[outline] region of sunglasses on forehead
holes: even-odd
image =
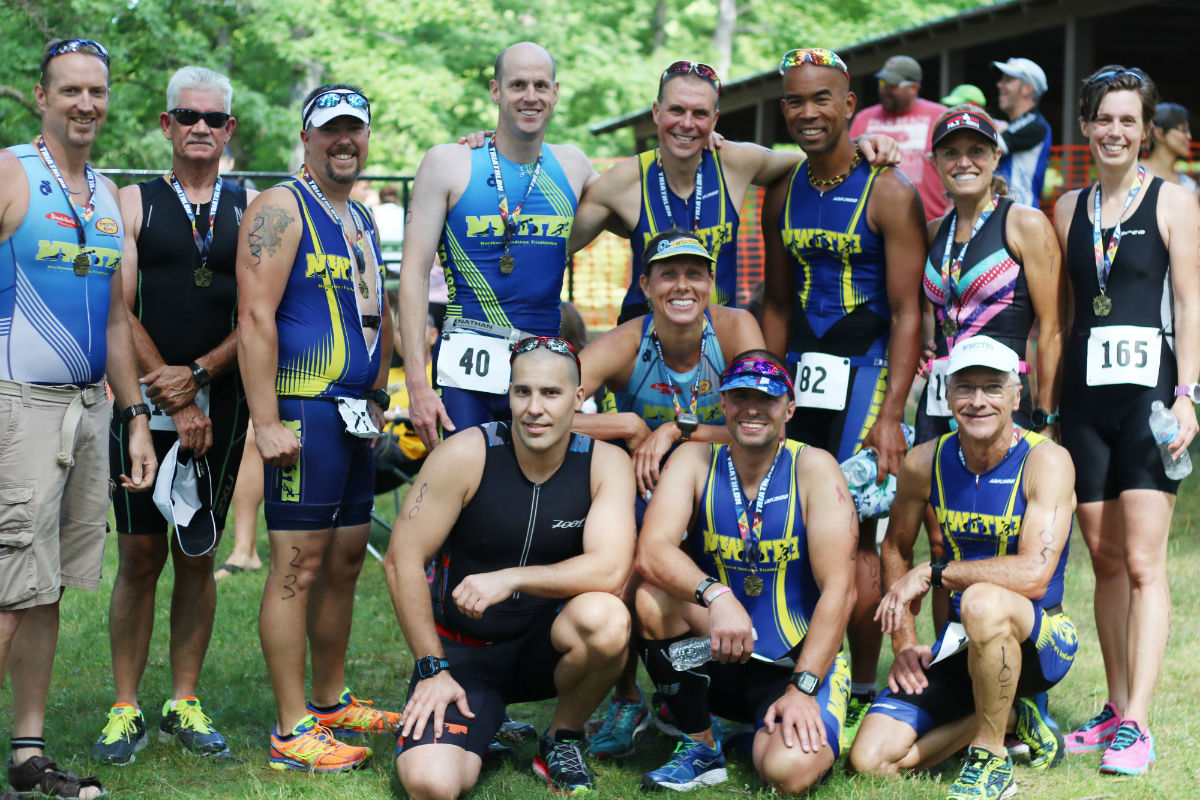
[[[44,72],[48,63],[53,58],[65,54],[75,52],[83,52],[95,55],[103,60],[107,68],[110,64],[110,54],[104,46],[94,40],[82,39],[68,39],[56,44],[45,53],[40,69]]]
[[[302,111],[302,122],[306,128],[308,121],[316,110],[333,108],[343,103],[357,109],[364,109],[370,116],[370,104],[365,96],[357,92],[341,89],[329,91],[317,96]]]
[[[207,126],[212,129],[223,128],[232,115],[228,113],[216,111],[208,112],[202,112],[187,108],[176,108],[167,112],[182,125],[187,126],[196,125],[202,118]]]
[[[579,369],[580,363],[574,347],[567,341],[559,337],[537,336],[530,336],[520,340],[513,345],[510,363],[520,354],[527,353],[540,348],[572,358]]]
[[[662,73],[660,77],[660,87],[665,83],[669,76],[677,74],[685,74],[694,73],[712,84],[720,95],[721,83],[716,71],[713,67],[704,63],[687,60],[679,60],[669,65]]]
[[[780,61],[779,72],[782,76],[790,68],[798,67],[805,63],[814,65],[834,68],[843,72],[849,82],[850,77],[848,67],[838,54],[825,48],[801,48],[788,51]]]
[[[1140,86],[1145,80],[1146,74],[1139,69],[1125,69],[1121,69],[1109,70],[1093,76],[1088,80],[1088,84],[1095,84],[1109,82],[1113,82],[1127,76],[1135,78]]]

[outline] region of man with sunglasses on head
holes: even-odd
[[[721,83],[715,70],[705,63],[683,60],[670,64],[661,75],[652,113],[657,127],[658,146],[618,163],[589,185],[580,202],[570,240],[571,252],[584,248],[605,228],[631,241],[633,271],[618,321],[623,322],[647,313],[647,302],[639,283],[644,250],[651,239],[670,228],[691,230],[716,260],[711,302],[733,307],[737,300],[737,239],[740,213],[750,185],[767,186],[789,172],[801,159],[795,152],[777,152],[752,143],[722,141],[717,150],[708,149],[718,119]],[[866,136],[861,143],[873,163],[895,163],[899,154],[894,141],[886,137]]]
[[[925,222],[919,195],[899,169],[870,167],[852,142],[847,130],[856,102],[844,61],[833,51],[813,48],[789,51],[780,62],[784,93],[780,108],[789,133],[805,152],[808,159],[766,192],[762,213],[766,266],[763,330],[767,348],[786,357],[796,376],[797,411],[788,428],[788,437],[824,448],[842,463],[863,448],[876,451],[880,483],[898,470],[907,446],[901,423],[919,352],[920,284],[926,251]],[[873,696],[881,637],[872,615],[880,593],[874,520],[859,526],[858,603],[851,617],[849,634],[852,675],[851,703],[846,726],[848,744],[857,718]]]
[[[961,340],[949,354],[948,402],[958,430],[917,446],[905,457],[883,549],[883,572],[888,591],[876,610],[875,619],[891,637],[895,658],[888,677],[888,686],[871,705],[850,753],[850,763],[861,773],[884,774],[931,768],[967,746],[962,771],[945,796],[950,800],[1000,800],[1014,793],[1013,762],[1003,744],[1008,731],[1029,746],[1031,769],[1042,772],[1060,762],[1065,750],[1062,734],[1046,713],[1043,693],[1066,675],[1078,646],[1075,626],[1062,608],[1063,580],[1075,502],[1073,464],[1066,450],[1040,434],[1017,428],[1011,418],[1021,396],[1018,353],[984,334]],[[932,647],[918,642],[913,610],[932,587],[950,590],[951,615]],[[952,556],[913,566],[913,548],[928,506],[933,506]]]
[[[504,719],[506,703],[559,698],[532,766],[552,790],[568,794],[594,789],[594,780],[582,756],[583,725],[617,678],[624,663],[630,630],[630,615],[616,595],[630,573],[634,544],[634,482],[630,458],[617,447],[569,430],[577,407],[583,400],[579,362],[571,345],[561,338],[533,336],[517,342],[511,356],[510,422],[489,422],[449,438],[430,454],[397,516],[385,564],[393,605],[416,663],[397,747],[397,772],[406,792],[416,800],[458,798],[476,783],[486,748]],[[432,559],[436,568],[432,597],[423,570]]]
[[[921,196],[927,221],[941,217],[950,208],[941,181],[930,160],[932,131],[935,122],[946,109],[942,104],[918,97],[924,72],[917,60],[904,54],[889,57],[876,75],[880,103],[863,109],[856,114],[850,127],[850,135],[854,137],[869,133],[887,134],[898,141],[901,154],[900,169],[916,187]]]
[[[422,370],[407,371],[412,426],[430,450],[438,444],[441,429],[447,435],[490,420],[508,418],[506,353],[513,342],[525,335],[558,335],[562,278],[568,262],[567,244],[581,192],[596,174],[586,156],[575,146],[545,144],[545,131],[558,100],[555,60],[544,48],[529,41],[507,47],[497,56],[489,94],[499,109],[496,131],[483,148],[450,143],[430,148],[418,169],[408,210],[398,304],[405,363],[422,364],[430,268],[436,251],[444,268],[450,293],[444,329],[435,354],[436,391]]]
[[[155,406],[149,423],[160,462],[176,442],[211,474],[212,499],[200,513],[212,513],[218,538],[224,524],[240,462],[248,415],[236,363],[236,254],[238,227],[249,197],[245,189],[217,175],[223,151],[237,123],[230,113],[233,89],[227,76],[198,66],[185,66],[173,74],[166,88],[166,108],[158,122],[172,148],[172,169],[167,175],[122,189],[119,196],[125,232],[122,281],[145,403]],[[211,635],[216,605],[213,559],[217,538],[183,546],[182,533],[176,542],[150,496],[116,489],[114,497],[119,563],[108,614],[116,700],[91,754],[98,760],[117,765],[132,763],[135,752],[146,745],[146,722],[138,703],[138,688],[146,665],[154,619],[154,599],[159,576],[170,553],[175,577],[170,620],[173,694],[163,706],[160,730],[194,753],[228,755],[226,741],[204,713],[197,697],[197,683]],[[125,452],[126,426],[114,418],[109,449],[112,475],[129,470]],[[195,247],[179,247],[190,238]]]
[[[391,318],[384,290],[384,269],[374,221],[366,207],[350,199],[351,189],[367,162],[371,109],[367,99],[357,87],[337,83],[312,90],[300,109],[305,162],[299,174],[262,193],[250,204],[240,230],[237,269],[239,297],[238,361],[254,426],[255,441],[265,464],[264,507],[270,546],[270,562],[260,613],[260,637],[278,711],[268,756],[271,768],[331,772],[360,767],[372,750],[339,742],[330,731],[390,734],[398,727],[400,715],[371,708],[369,702],[356,700],[345,685],[345,661],[357,579],[366,550],[374,491],[374,465],[369,440],[378,435],[390,399],[384,390],[390,357]],[[304,686],[306,643],[311,643],[312,697],[306,705]]]
[[[86,161],[107,114],[110,53],[96,41],[73,39],[51,42],[44,51],[34,97],[41,114],[41,131],[33,142],[0,151],[0,387],[0,499],[5,555],[0,566],[0,674],[7,670],[12,682],[13,718],[8,781],[18,792],[89,798],[102,794],[99,782],[60,770],[45,753],[44,717],[59,628],[59,602],[64,586],[96,590],[100,583],[110,484],[106,461],[110,408],[104,385],[107,377],[128,427],[129,472],[114,477],[126,491],[144,491],[152,488],[157,465],[147,423],[149,408],[141,402],[126,311],[122,301],[122,228],[115,184],[96,173]]]
[[[766,350],[752,350],[737,355],[724,370],[720,383],[721,403],[731,444],[683,443],[671,458],[649,504],[639,539],[637,567],[644,578],[637,599],[644,663],[684,736],[671,761],[643,777],[642,788],[683,791],[727,779],[721,743],[714,736],[709,712],[754,725],[753,762],[761,779],[780,794],[799,795],[815,785],[836,761],[850,676],[840,646],[855,594],[853,556],[857,535],[856,513],[842,472],[828,452],[783,438],[785,425],[795,409],[793,383],[783,361]],[[672,664],[671,646],[706,633],[711,638],[702,665]]]

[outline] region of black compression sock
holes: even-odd
[[[668,653],[669,645],[693,637],[690,633],[668,639],[660,640],[642,639],[641,654],[649,675],[676,720],[681,731],[689,735],[707,730],[712,725],[708,704],[709,679],[706,665],[682,672],[676,671],[672,665]]]

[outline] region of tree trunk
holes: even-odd
[[[736,0],[719,0],[717,22],[712,41],[716,57],[715,67],[722,80],[728,80],[732,59],[733,40],[736,29],[738,13]]]

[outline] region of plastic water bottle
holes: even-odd
[[[875,481],[878,475],[878,454],[872,449],[863,449],[840,465],[848,485],[852,490],[864,487]]]
[[[668,656],[674,669],[678,671],[685,671],[702,665],[711,661],[711,637],[706,636],[685,639],[672,643],[668,649]],[[752,637],[757,640],[757,631],[752,628]]]
[[[874,450],[864,449],[840,464],[848,485],[860,521],[885,515],[890,511],[890,506],[896,494],[897,481],[895,476],[889,475],[882,485],[876,483],[878,475],[878,455]],[[905,424],[901,424],[907,446],[911,447],[915,437],[915,429]]]
[[[1178,435],[1180,428],[1177,418],[1161,401],[1154,401],[1149,419],[1149,426],[1159,449],[1167,477],[1173,480],[1179,480],[1190,474],[1192,467],[1190,456],[1186,448],[1178,459],[1173,458],[1168,448],[1169,443]]]

